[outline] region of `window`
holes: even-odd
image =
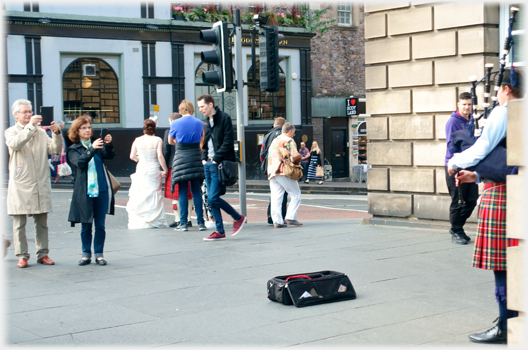
[[[255,65],[255,87],[252,84],[248,85],[248,120],[272,120],[277,117],[282,117],[286,119],[286,107],[285,84],[284,79],[280,84],[280,89],[277,93],[262,92],[260,88],[260,78],[259,61],[257,61]],[[251,66],[248,72],[248,81],[251,82],[253,78],[253,70]],[[280,69],[280,73],[284,73],[281,67]]]
[[[119,99],[118,82],[117,77],[114,71],[104,60],[97,58],[78,58],[69,65],[64,72],[63,79],[63,114],[65,122],[71,122],[80,115],[87,112],[92,118],[93,123],[120,123],[119,110]]]
[[[352,10],[351,3],[339,2],[337,6],[338,24],[338,25],[347,26],[352,26]]]
[[[213,98],[217,107],[224,112],[230,115],[233,123],[236,123],[236,91],[220,93],[217,92],[215,86],[210,84],[204,83],[202,79],[202,73],[208,71],[214,70],[213,65],[205,63],[200,63],[196,71],[195,78],[195,94],[196,98],[204,94],[210,94]],[[204,117],[199,110],[195,107],[195,116],[200,119],[203,119]],[[233,69],[233,81],[236,81],[235,76],[235,72]]]

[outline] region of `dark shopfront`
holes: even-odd
[[[89,20],[83,21],[73,20],[63,17],[52,18],[53,25],[39,22],[36,16],[22,16],[6,16],[6,35],[24,36],[26,44],[25,48],[27,67],[27,74],[6,74],[6,89],[9,95],[9,83],[22,83],[27,85],[27,95],[35,111],[39,111],[43,104],[43,97],[54,92],[43,89],[43,80],[42,65],[49,60],[42,56],[41,40],[45,37],[72,38],[137,41],[141,42],[142,67],[137,67],[137,73],[143,78],[142,95],[134,97],[143,101],[143,111],[139,111],[145,119],[149,117],[151,105],[158,104],[157,86],[170,84],[172,93],[172,106],[175,111],[180,101],[186,97],[185,88],[185,79],[195,79],[195,72],[185,71],[184,45],[203,45],[199,40],[199,30],[210,27],[209,23],[182,25],[176,25],[177,21],[156,21],[157,29],[145,29],[148,19],[136,20],[136,23],[108,22]],[[285,37],[281,48],[299,50],[300,64],[299,78],[296,83],[300,83],[300,111],[294,111],[301,115],[300,124],[295,122],[297,130],[295,140],[299,144],[303,138],[312,139],[313,131],[311,117],[311,97],[312,89],[310,51],[310,40],[314,34],[296,29],[297,32],[282,31]],[[249,121],[245,128],[246,173],[248,179],[266,179],[265,175],[260,173],[259,146],[259,135],[265,134],[271,129],[274,116],[280,115],[277,108],[288,103],[286,94],[275,96],[258,96],[248,85],[244,92],[264,105],[263,98],[271,98],[275,107],[271,113],[255,113],[249,108]],[[120,127],[113,125],[107,126],[101,118],[94,121],[94,136],[98,135],[102,127],[108,127],[114,138],[116,150],[116,157],[107,167],[117,176],[127,176],[135,171],[135,163],[129,159],[130,147],[134,139],[143,133],[141,128]],[[172,66],[170,76],[156,76],[156,44],[161,42],[170,43],[171,50],[169,60]],[[10,106],[4,106],[4,126],[9,127]],[[245,24],[243,46],[250,46],[250,33]],[[214,96],[220,108],[224,109],[224,97]],[[234,123],[233,128],[236,135],[236,113],[230,113]],[[161,138],[167,128],[159,128],[157,133]],[[214,88],[208,91],[215,95]]]

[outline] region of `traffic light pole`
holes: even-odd
[[[247,216],[246,195],[246,178],[245,167],[246,163],[245,150],[245,131],[244,124],[245,120],[244,116],[243,99],[244,96],[243,91],[244,89],[242,61],[242,33],[240,15],[240,9],[235,9],[233,14],[235,33],[234,41],[235,49],[235,54],[237,98],[237,135],[240,142],[241,162],[239,165],[239,201],[241,214]]]

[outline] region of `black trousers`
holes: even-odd
[[[451,225],[451,230],[454,232],[458,232],[463,231],[463,227],[475,208],[478,197],[478,185],[474,183],[467,183],[461,184],[460,189],[464,203],[463,205],[459,204],[459,189],[455,183],[455,174],[448,176],[447,167],[445,167],[446,182],[451,197],[450,214],[449,216]]]
[[[283,200],[281,210],[282,215],[283,219],[285,218],[287,210],[287,199],[288,195],[287,192],[284,192]],[[271,216],[271,196],[270,198],[270,203],[268,204],[267,213],[267,217],[270,218]]]

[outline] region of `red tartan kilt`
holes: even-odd
[[[503,183],[485,183],[483,190],[485,191],[482,196],[478,214],[477,235],[475,243],[473,258],[473,267],[492,270],[506,270],[506,248],[512,246],[518,246],[518,239],[507,238],[506,231],[506,185]]]
[[[171,187],[171,180],[172,168],[168,168],[168,175],[166,179],[165,180],[164,193],[164,197],[168,199],[178,200],[179,198],[179,188],[178,184],[175,184],[174,188],[174,192],[172,192]],[[190,187],[190,183],[188,186],[188,199],[193,199]]]

